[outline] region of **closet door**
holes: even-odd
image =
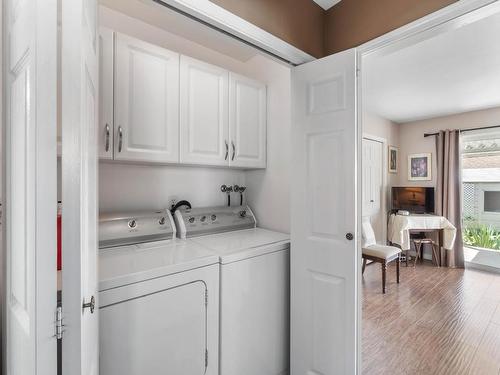
[[[115,97],[114,156],[117,160],[158,162],[163,163],[178,162],[178,123],[179,115],[178,100],[179,78],[179,54],[170,51],[124,35],[116,32],[115,41],[116,45],[115,62]]]
[[[382,181],[382,167],[383,161],[382,150],[383,146],[382,143],[369,139],[363,139],[363,179],[362,183],[363,201],[363,215],[372,216],[379,214],[381,207]]]
[[[109,29],[101,27],[99,31],[99,93],[100,97],[98,135],[98,150],[99,158],[104,159],[113,159],[113,80],[114,36],[114,32]]]
[[[267,119],[266,100],[266,86],[261,83],[231,72],[230,77],[229,103],[230,113],[229,117],[230,125],[230,166],[238,167],[257,168],[266,168],[266,129]]]
[[[181,55],[180,100],[180,163],[224,166],[228,165],[229,153],[228,124],[228,72],[224,69]]]

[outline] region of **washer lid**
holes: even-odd
[[[205,248],[193,242],[180,240],[172,240],[109,248],[99,250],[99,291],[126,285],[189,270],[196,268],[218,263],[218,257]]]
[[[288,247],[290,242],[290,238],[289,234],[258,228],[249,229],[229,232],[198,237],[192,239],[190,241],[203,245],[215,253],[220,256],[220,262],[224,264],[280,250]]]

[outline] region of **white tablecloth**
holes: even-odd
[[[456,227],[444,217],[432,215],[408,215],[410,216],[396,215],[392,214],[389,219],[388,230],[388,239],[393,243],[400,245],[403,250],[410,250],[410,230],[435,230],[442,229],[443,233],[442,246],[446,249],[452,249],[453,247],[456,235]]]

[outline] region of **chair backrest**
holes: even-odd
[[[364,216],[362,219],[362,234],[363,240],[362,247],[366,247],[377,244],[376,243],[376,239],[375,234],[372,227],[369,216]]]

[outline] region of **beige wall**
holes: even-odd
[[[325,55],[329,55],[340,51],[358,46],[366,42],[389,32],[438,10],[457,1],[455,0],[343,0],[330,9],[326,14],[324,39],[325,43]]]
[[[324,33],[325,11],[318,5],[311,0],[210,0],[214,3],[268,32],[309,54],[318,58],[325,56],[324,51]]]
[[[326,12],[311,0],[210,0],[218,5],[315,57],[323,57],[344,50],[355,47],[395,29],[429,14],[457,1],[455,0],[343,0]]]
[[[488,126],[500,125],[500,106],[496,108],[453,115],[402,124],[400,126],[400,161],[401,170],[399,174],[399,185],[404,186],[418,185],[421,186],[435,186],[436,182],[436,160],[435,137],[424,137],[424,133],[432,133],[436,131],[447,129],[457,129],[474,128]],[[407,176],[408,171],[407,164],[408,155],[416,153],[432,153],[432,181],[408,181]]]

